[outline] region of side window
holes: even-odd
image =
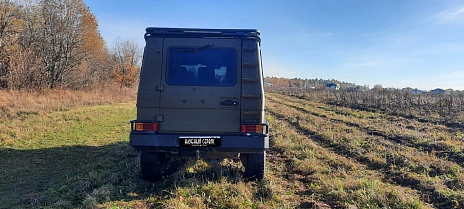
[[[170,47],[168,50],[166,83],[170,85],[191,86],[234,86],[237,82],[237,54],[235,49],[226,48],[199,49],[188,47]]]

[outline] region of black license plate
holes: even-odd
[[[190,136],[182,137],[184,136],[180,137],[179,138],[179,145],[182,146],[202,147],[217,146],[221,146],[221,138],[218,136]]]

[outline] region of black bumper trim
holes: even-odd
[[[221,138],[221,146],[209,147],[189,147],[179,146],[179,135],[166,135],[151,133],[138,133],[130,132],[130,146],[131,146],[138,150],[143,150],[165,152],[170,152],[174,150],[180,151],[194,151],[199,150],[203,152],[229,152],[252,153],[263,152],[269,148],[269,136],[235,136],[219,135]]]

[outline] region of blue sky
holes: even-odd
[[[144,46],[143,33],[147,26],[162,27],[234,28],[252,28],[261,30],[264,73],[269,76],[293,78],[314,78],[335,79],[372,87],[376,84],[397,88],[410,87],[428,90],[436,88],[450,88],[464,90],[464,0],[333,0],[329,1],[317,0],[236,0],[232,1],[220,0],[145,0],[84,0],[96,16],[99,24],[100,32],[109,46],[118,38],[133,40]]]

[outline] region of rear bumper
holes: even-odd
[[[137,132],[130,132],[130,146],[131,146],[138,150],[162,152],[171,152],[176,151],[180,152],[189,151],[193,152],[197,150],[204,152],[227,152],[250,153],[260,153],[267,150],[269,147],[269,136],[244,136],[236,135],[232,136],[224,135],[219,135],[221,138],[221,146],[207,147],[192,147],[180,146],[179,135],[156,134],[153,132],[145,132],[141,133]]]

